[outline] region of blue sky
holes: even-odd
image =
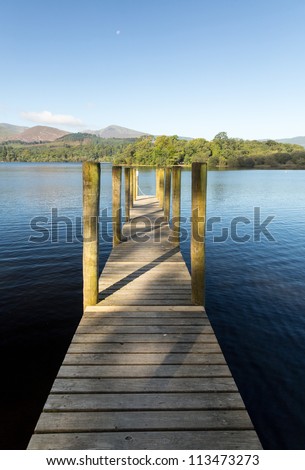
[[[251,138],[275,138],[305,135],[305,0],[59,0],[11,0],[2,3],[0,35],[1,55],[0,122],[31,126],[39,124],[48,125],[72,131],[90,129],[98,129],[115,124],[150,133],[212,138],[220,131],[226,131],[230,137]]]

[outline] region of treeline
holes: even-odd
[[[132,164],[150,164],[159,166],[174,165],[180,164],[185,165],[189,165],[194,161],[198,161],[207,162],[210,168],[242,168],[291,166],[292,167],[305,167],[305,150],[302,146],[296,145],[279,143],[271,140],[266,141],[246,140],[233,138],[229,138],[226,133],[220,132],[211,142],[201,138],[190,140],[181,140],[177,136],[144,137],[129,145],[121,149],[114,159],[115,163]]]
[[[7,144],[0,145],[0,161],[44,162],[58,162],[63,161],[80,162],[88,160],[113,162],[117,164],[136,165],[146,165],[167,166],[180,164],[189,165],[194,161],[207,162],[210,168],[274,168],[278,167],[305,168],[305,150],[302,146],[275,142],[271,140],[266,141],[248,140],[229,138],[226,133],[220,132],[213,140],[208,141],[202,138],[187,140],[180,139],[176,136],[146,136],[139,139],[114,139],[90,138],[86,135],[80,140],[71,139],[67,142],[59,140],[53,143],[35,145]]]
[[[75,141],[70,138],[67,142],[60,139],[52,143],[42,144],[35,144],[7,143],[0,145],[0,161],[4,161],[35,162],[80,162],[88,160],[99,161],[106,161],[111,162],[117,154],[121,152],[124,147],[135,141],[135,139],[105,139],[94,137],[96,138],[86,138]]]

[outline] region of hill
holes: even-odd
[[[11,138],[23,132],[27,129],[29,129],[26,127],[13,125],[5,123],[0,123],[0,142]]]
[[[282,143],[295,144],[300,145],[304,147],[305,147],[305,136],[296,136],[298,137],[288,138],[280,139],[276,139],[277,142]]]
[[[59,138],[64,136],[68,134],[68,132],[51,127],[45,126],[33,126],[35,127],[28,128],[21,133],[15,135],[9,138],[10,141],[17,141],[25,143],[50,142],[52,142]]]
[[[95,131],[86,131],[90,133],[99,136],[97,137],[108,138],[119,138],[123,139],[138,138],[145,135],[149,135],[150,134],[123,127],[115,125],[111,125],[107,127],[106,128]]]
[[[69,133],[55,140],[59,143],[60,142],[78,142],[91,141],[97,138],[97,136],[93,134],[86,132],[88,133],[82,133],[79,132],[75,133]]]

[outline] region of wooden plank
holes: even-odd
[[[154,283],[146,287],[146,292],[147,296],[153,294],[157,291],[158,293],[163,291],[168,292],[168,289],[170,289],[170,295],[176,296],[180,292],[185,293],[189,293],[191,289],[189,283],[179,285],[178,283],[174,284],[158,284]],[[123,281],[114,285],[109,283],[109,284],[104,283],[99,285],[99,290],[101,294],[105,289],[108,292],[112,293],[116,292],[120,289],[124,289],[124,293],[133,294],[137,293],[142,291],[141,286],[135,283],[133,284],[129,284],[126,286]]]
[[[106,283],[99,285],[99,293],[105,293],[121,292],[124,294],[134,294],[138,293],[143,295],[143,289],[146,293],[153,294],[164,295],[168,292],[170,296],[174,299],[181,293],[185,294],[189,294],[191,290],[189,282],[179,284],[177,279],[174,283],[172,280],[168,282],[163,277],[163,283],[161,280],[157,283],[153,282],[144,282],[144,280],[135,281],[129,282],[125,282],[124,280],[120,280],[116,282],[110,281]],[[167,290],[163,288],[167,286]]]
[[[166,377],[170,378],[183,377],[199,377],[203,378],[212,377],[230,377],[231,374],[227,365],[162,365],[158,364],[156,365],[78,365],[74,366],[66,365],[62,365],[57,375],[58,378],[133,378],[149,378]]]
[[[165,272],[171,272],[173,268],[173,261],[169,262],[157,262],[141,263],[141,265],[132,265],[128,262],[122,262],[118,263],[114,262],[112,263],[110,259],[107,263],[102,273],[105,277],[112,274],[117,273],[132,273],[137,272],[141,273],[150,272],[156,272],[160,271]],[[175,264],[180,270],[182,272],[188,273],[186,266],[182,259],[179,258],[179,263],[178,260]]]
[[[41,417],[36,428],[36,433],[43,432],[92,432],[126,430],[174,430],[197,429],[214,430],[225,429],[232,430],[245,429],[252,430],[253,426],[245,410],[212,410],[194,411],[190,410],[186,411],[165,411],[161,411],[95,412],[82,412],[76,413],[70,412],[46,413],[42,413]]]
[[[151,326],[174,327],[185,326],[189,327],[209,325],[208,319],[202,318],[159,318],[140,318],[131,318],[125,319],[121,317],[109,318],[110,317],[104,318],[99,316],[97,317],[86,317],[82,318],[81,322],[80,327],[107,326],[111,327],[118,326],[128,326],[128,328],[135,326]]]
[[[160,392],[184,392],[188,393],[193,392],[214,392],[237,391],[236,385],[232,377],[226,377],[216,378],[212,377],[204,380],[201,378],[145,378],[104,379],[93,379],[89,378],[83,379],[72,378],[68,379],[64,379],[56,378],[51,393],[112,393],[145,392],[149,393]]]
[[[206,312],[202,306],[196,306],[192,305],[187,307],[178,305],[160,306],[156,307],[152,306],[148,307],[149,306],[136,306],[131,309],[127,306],[110,306],[97,305],[91,306],[86,308],[86,312],[138,312],[136,311],[145,312],[175,312],[179,311],[186,312]]]
[[[149,275],[153,274],[158,275],[164,273],[169,275],[173,274],[173,263],[163,264],[154,264],[150,263],[140,268],[129,269],[123,270],[123,266],[119,267],[114,267],[113,271],[111,263],[107,263],[107,270],[109,270],[108,274],[104,272],[104,277],[114,277],[118,275],[129,275],[127,276],[136,275]],[[178,272],[174,274],[189,276],[189,273],[185,265],[183,270],[183,265],[179,264],[177,267]]]
[[[209,354],[222,352],[217,342],[211,343],[146,343],[148,342],[140,343],[105,343],[95,342],[87,343],[75,342],[74,338],[69,348],[69,353],[76,353],[80,354],[85,353],[116,353],[122,355],[122,356],[128,353],[136,354],[161,353],[167,354],[180,353],[184,355],[187,361],[188,354],[197,354],[199,355],[209,353]]]
[[[108,259],[107,263],[104,268],[102,273],[103,275],[110,274],[113,272],[120,271],[124,272],[144,271],[148,268],[156,270],[158,269],[169,270],[173,268],[173,256],[169,260],[160,262],[156,261],[152,261],[148,264],[142,261],[140,262],[123,261],[119,261]],[[181,257],[176,254],[177,258],[177,261],[175,261],[178,267],[184,271],[188,271],[184,261]],[[134,250],[131,250],[130,254],[134,254]],[[122,259],[122,254],[121,256],[117,259]]]
[[[148,276],[153,275],[157,276],[158,275],[167,274],[168,276],[173,275],[173,265],[167,264],[165,267],[163,264],[154,266],[149,265],[142,268],[138,268],[132,269],[129,268],[124,270],[123,268],[116,267],[112,270],[111,263],[108,263],[107,271],[109,269],[109,273],[105,272],[102,274],[101,279],[106,278],[114,278],[119,276],[123,277],[124,276],[132,277],[133,276],[137,276],[141,275],[142,276],[146,275]],[[175,274],[179,275],[184,276],[189,280],[189,273],[186,268],[186,266],[184,270],[180,264],[177,267],[175,263],[175,265],[177,270],[180,270]]]
[[[81,324],[89,324],[92,320],[92,325],[96,322],[99,324],[118,324],[125,324],[127,321],[130,325],[139,324],[157,325],[161,322],[165,325],[173,325],[176,320],[178,324],[194,325],[203,324],[209,324],[208,318],[202,315],[196,316],[196,314],[185,314],[177,312],[177,316],[171,312],[170,314],[153,312],[152,313],[146,312],[142,314],[138,312],[135,312],[128,315],[125,312],[121,314],[117,312],[108,314],[101,313],[95,312],[97,313],[89,313],[82,317]]]
[[[118,318],[127,320],[136,319],[145,319],[148,321],[151,319],[162,319],[171,321],[174,320],[185,319],[191,322],[195,320],[206,320],[207,316],[205,312],[197,312],[175,311],[137,311],[135,308],[135,311],[116,311],[112,312],[102,311],[103,312],[96,311],[92,312],[87,310],[83,316],[82,320],[86,318],[114,319]]]
[[[176,295],[168,295],[167,297],[165,292],[163,295],[157,294],[146,295],[142,293],[126,293],[126,296],[124,291],[116,291],[118,292],[111,293],[107,292],[99,294],[99,300],[107,299],[114,303],[117,301],[122,303],[126,301],[124,305],[137,302],[137,304],[142,303],[146,304],[153,301],[155,305],[156,304],[164,305],[165,301],[171,301],[171,305],[172,304],[179,301],[179,303],[186,303],[190,302],[188,293],[179,293]]]
[[[144,334],[148,335],[173,334],[185,334],[183,333],[192,334],[213,334],[212,326],[208,325],[173,325],[162,325],[133,326],[128,324],[107,326],[105,325],[94,325],[94,328],[90,325],[84,325],[81,323],[78,328],[78,334]]]
[[[106,278],[107,279],[100,279],[99,284],[99,288],[109,288],[113,286],[114,289],[118,286],[122,287],[127,286],[134,289],[139,287],[144,284],[145,280],[141,276],[133,280],[129,279],[127,281],[122,277],[117,280],[110,279]],[[152,284],[146,285],[146,289],[147,288],[155,289],[163,286],[163,291],[169,285],[176,289],[180,286],[181,288],[188,289],[191,284],[189,278],[185,280],[181,279],[177,279],[172,277],[171,279],[167,279],[167,283],[165,286],[163,280],[165,278],[161,277],[160,278],[153,280]],[[112,285],[115,284],[115,286]]]
[[[110,255],[107,262],[107,266],[105,264],[105,268],[103,269],[103,273],[108,269],[106,268],[110,262],[112,266],[116,266],[121,269],[128,269],[128,267],[140,267],[145,266],[146,263],[141,260],[139,261],[128,261],[122,260],[122,258],[120,255],[116,260],[112,261],[112,255]],[[182,258],[182,256],[181,255],[181,260],[177,261],[176,262],[181,265],[181,267],[185,266],[185,262]],[[161,262],[164,265],[171,265],[172,263],[172,259],[169,259],[171,260]],[[179,254],[181,253],[177,253],[177,258]],[[158,264],[157,260],[155,264]],[[110,268],[109,271],[110,273]]]
[[[225,359],[221,353],[214,353],[196,354],[188,353],[184,354],[176,353],[169,353],[165,354],[159,353],[152,354],[148,353],[141,354],[113,353],[115,354],[99,353],[84,353],[82,350],[81,353],[67,353],[63,363],[65,365],[75,365],[79,364],[88,365],[97,365],[102,364],[106,365],[115,364],[119,365],[138,364],[173,364],[178,365],[185,364],[226,364]]]
[[[65,433],[47,434],[37,434],[32,437],[28,450],[43,449],[57,450],[64,449],[69,450],[80,449],[103,450],[143,450],[147,449],[156,450],[173,450],[177,449],[192,450],[245,450],[243,449],[254,450],[261,449],[261,445],[254,430],[230,431],[209,430],[201,431],[179,431],[131,432],[77,433],[69,434]]]
[[[154,305],[173,305],[174,301],[170,299],[162,299],[158,300],[148,299],[138,300],[126,299],[124,303],[124,298],[121,299],[116,299],[115,301],[115,305],[118,306],[122,305],[122,306],[126,305],[133,306],[143,305],[143,308],[146,304],[147,306]],[[104,304],[102,305],[107,305],[112,306],[111,300],[109,297],[106,299],[99,302]],[[184,303],[185,307],[186,306],[192,305],[190,300],[186,300],[183,302],[180,301],[182,300],[178,298],[177,303]]]
[[[133,343],[146,342],[144,343],[151,342],[160,343],[164,342],[171,343],[177,343],[181,342],[185,343],[206,342],[217,342],[216,337],[212,334],[190,334],[186,333],[180,334],[156,334],[152,335],[148,334],[87,334],[80,334],[77,329],[75,336],[74,334],[73,342],[77,342],[81,343],[88,342],[102,342],[113,343],[128,342]]]
[[[141,393],[121,394],[51,394],[46,403],[44,409],[46,411],[95,411],[158,410],[185,410],[232,409],[244,409],[244,404],[238,392],[229,392],[227,393],[194,393],[190,394],[180,393],[167,393],[145,394]]]
[[[100,297],[114,296],[119,297],[131,299],[135,298],[138,299],[145,299],[149,298],[153,300],[167,299],[171,299],[173,303],[178,300],[188,299],[189,297],[190,290],[185,292],[181,291],[181,290],[174,293],[167,294],[166,290],[162,292],[155,291],[151,291],[147,290],[145,293],[138,289],[138,290],[131,291],[127,288],[128,289],[121,289],[110,292],[106,289],[99,293]]]
[[[154,272],[136,273],[132,273],[125,276],[120,274],[116,275],[114,274],[111,276],[107,276],[107,282],[111,283],[111,285],[119,282],[127,284],[132,283],[134,285],[138,283],[148,282],[157,283],[155,284],[166,282],[173,283],[173,272],[167,272],[163,271],[161,272]],[[187,283],[189,282],[189,274],[181,272],[176,274],[174,279],[175,279],[174,283],[177,284],[177,282],[184,281]]]

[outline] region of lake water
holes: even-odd
[[[244,170],[240,171],[209,171],[208,176],[207,234],[206,247],[206,309],[259,436],[265,449],[305,449],[305,209],[305,170]],[[0,395],[1,428],[0,449],[21,449],[26,447],[48,393],[82,313],[82,246],[80,242],[80,223],[82,200],[82,183],[81,164],[11,164],[1,163],[0,168],[0,289],[0,345],[2,376]],[[101,209],[111,207],[111,165],[102,165],[101,180]],[[182,214],[187,220],[182,227],[189,230],[190,200],[190,171],[184,170],[182,174]],[[155,175],[153,169],[140,172],[140,187],[144,194],[154,194]],[[111,249],[111,243],[101,242],[101,270]],[[182,243],[183,255],[189,267],[189,239]],[[41,240],[29,241],[30,237]]]

